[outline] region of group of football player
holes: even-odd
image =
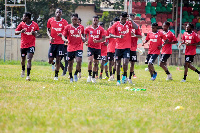
[[[58,75],[60,67],[63,69],[63,75],[65,75],[68,69],[70,82],[77,82],[81,75],[81,68],[84,43],[88,48],[87,52],[88,56],[88,75],[87,82],[96,83],[96,78],[102,79],[103,70],[105,70],[107,80],[112,81],[114,80],[115,71],[117,74],[117,85],[128,82],[132,83],[131,77],[136,77],[134,71],[134,65],[137,60],[137,46],[138,38],[142,38],[140,26],[134,22],[135,14],[127,14],[127,12],[122,12],[119,18],[117,17],[111,22],[107,30],[104,29],[104,23],[99,21],[99,16],[94,16],[92,20],[92,25],[85,28],[81,24],[81,20],[76,12],[71,15],[71,25],[62,17],[62,9],[56,9],[55,16],[49,19],[47,23],[47,34],[50,40],[50,46],[48,54],[49,64],[55,65],[55,75],[54,80],[58,80]],[[142,44],[149,42],[149,48],[147,57],[145,63],[148,64],[148,69],[151,76],[150,80],[154,81],[157,77],[157,73],[153,65],[161,51],[160,61],[160,65],[167,74],[167,80],[172,80],[172,76],[167,67],[167,61],[172,53],[172,44],[177,44],[178,42],[174,34],[169,30],[170,24],[169,22],[163,22],[162,31],[158,30],[158,23],[152,23],[152,30],[147,34],[145,42]],[[27,57],[27,75],[26,80],[30,80],[31,63],[35,50],[35,38],[39,28],[36,22],[31,21],[31,13],[27,12],[23,16],[23,20],[17,27],[15,33],[17,35],[21,34],[21,62],[22,68],[21,77],[25,77],[25,67],[26,55]],[[200,81],[200,72],[192,64],[196,51],[196,46],[200,44],[200,40],[197,34],[193,31],[194,27],[190,22],[186,27],[186,31],[182,37],[182,42],[179,46],[180,48],[182,44],[186,45],[185,53],[184,76],[182,82],[185,82],[188,70],[188,68],[198,73]],[[74,75],[72,74],[74,59],[75,59],[77,63]],[[128,63],[130,62],[130,71],[129,78],[127,78]],[[99,66],[99,61],[101,61],[99,78],[98,76]],[[123,70],[122,78],[120,81],[120,70]],[[60,62],[64,56],[65,65]]]

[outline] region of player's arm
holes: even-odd
[[[104,35],[103,34],[102,39],[98,40],[94,39],[94,43],[100,43],[105,41],[106,40],[106,36]]]
[[[144,46],[144,44],[145,44],[150,40],[149,36],[149,32],[146,37],[146,38],[145,42],[143,42],[142,46]]]
[[[109,34],[109,38],[123,38],[123,35],[117,36],[118,35]]]
[[[169,44],[168,40],[169,41],[167,38],[161,46],[158,46],[158,49],[160,49],[164,46],[166,45],[164,44]]]
[[[47,28],[47,34],[51,42],[54,42],[54,40],[51,36],[51,29],[49,28]]]
[[[137,30],[138,28],[137,24],[129,17],[129,20],[132,24],[132,28]]]
[[[142,38],[142,35],[137,35],[133,33],[131,33],[131,37]]]
[[[15,31],[15,35],[20,35],[18,34],[23,33],[27,30],[23,29],[22,30],[21,24],[21,22],[17,27]]]

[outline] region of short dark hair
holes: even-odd
[[[117,17],[116,16],[113,20],[113,21],[117,22],[115,21],[119,21],[121,20]]]
[[[62,9],[61,8],[57,8],[56,10],[59,9],[62,13]]]
[[[192,28],[190,29],[194,29],[194,25],[191,23],[186,24],[188,25]]]
[[[99,19],[99,17],[97,16],[93,16],[93,18],[95,18]]]
[[[156,23],[152,23],[152,26],[158,26],[158,24]]]
[[[170,26],[170,24],[167,20],[166,22],[165,20],[164,25]]]
[[[102,22],[99,23],[100,26],[104,26],[104,23]]]
[[[73,17],[77,17],[78,19],[78,14],[77,13],[74,13],[70,16]]]
[[[128,17],[128,16],[127,12],[122,12],[121,15],[123,17]]]
[[[81,22],[82,20],[79,16],[78,20]]]
[[[29,12],[25,12],[25,16],[29,18],[30,19],[31,19],[31,15],[33,15]]]
[[[128,15],[135,17],[135,13],[131,13]]]

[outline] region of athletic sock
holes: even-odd
[[[88,70],[89,74],[89,76],[92,76],[92,70]]]
[[[112,76],[112,70],[110,73],[110,76]]]
[[[80,74],[81,72],[81,68],[79,72]]]
[[[55,70],[55,77],[59,77],[58,76],[59,71]]]
[[[120,80],[120,75],[117,75],[117,81]]]
[[[75,75],[77,75],[79,71],[77,69],[74,74]]]
[[[31,68],[27,68],[27,76],[31,75],[30,74],[30,72]]]
[[[23,71],[25,71],[25,65],[23,65],[22,68]]]
[[[116,69],[113,69],[113,73],[115,76],[115,73]]]
[[[153,77],[153,74],[151,74],[151,77]]]
[[[186,76],[185,74],[183,79],[186,80],[187,74]]]
[[[134,70],[132,75],[134,76],[135,75]]]
[[[55,61],[53,59],[52,65],[56,64],[55,63]]]
[[[156,74],[156,71],[154,71],[153,74]]]
[[[71,79],[72,77],[73,79],[72,73],[69,73]]]
[[[129,78],[130,80],[133,74],[133,72],[130,72]]]
[[[93,71],[93,73],[92,78],[95,78],[96,72]]]
[[[199,74],[200,74],[200,70],[199,72],[196,68],[195,72]]]
[[[108,72],[107,70],[106,72],[106,76],[109,77]]]
[[[170,73],[168,70],[166,71],[165,71],[168,76]]]
[[[103,70],[101,70],[101,75],[103,72]]]

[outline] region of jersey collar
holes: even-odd
[[[54,19],[56,22],[61,22],[62,21],[62,17],[60,20],[61,21],[56,21],[55,16]]]

